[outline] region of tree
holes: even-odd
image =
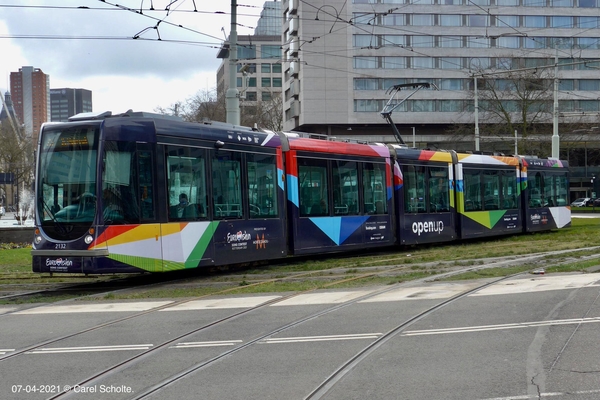
[[[242,125],[251,126],[257,125],[258,127],[274,131],[281,131],[283,128],[283,105],[282,94],[278,92],[262,92],[270,94],[266,97],[271,99],[269,100],[252,101],[248,107],[245,101],[242,105]]]
[[[191,97],[182,102],[177,102],[166,109],[159,107],[154,111],[164,114],[181,116],[185,121],[192,122],[201,122],[206,120],[226,122],[226,104],[224,95],[219,96],[215,90],[204,90]],[[242,100],[240,110],[240,122],[242,126],[254,127],[255,125],[259,127],[275,131],[280,131],[283,127],[283,105],[281,93],[263,92],[270,94],[262,97],[270,98],[270,100]]]
[[[551,154],[551,138],[553,133],[554,97],[554,68],[546,68],[551,65],[549,60],[543,60],[546,64],[531,68],[475,70],[473,74],[476,78],[479,115],[480,147],[482,151],[514,153],[515,133],[517,133],[518,153],[546,157]],[[586,137],[585,132],[591,128],[589,116],[583,113],[579,116],[570,116],[566,121],[563,117],[559,123],[562,153],[566,154],[571,148],[577,148]],[[463,141],[467,136],[472,137],[474,129],[473,125],[455,125],[452,129],[452,140],[456,143]],[[471,83],[471,100],[465,112],[474,113],[475,90],[474,79]],[[521,63],[522,59],[510,59],[513,66],[522,67]],[[562,107],[569,104],[563,101]]]
[[[33,159],[33,144],[32,139],[25,136],[22,127],[16,128],[22,131],[15,132],[9,122],[0,123],[0,143],[3,143],[0,147],[0,171],[14,174],[15,182],[20,186],[15,190],[21,190],[23,187],[30,188],[34,178],[34,171],[35,163]],[[12,196],[6,199],[9,203],[13,202]],[[6,186],[4,189],[7,194],[10,192]]]

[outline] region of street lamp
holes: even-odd
[[[591,194],[591,199],[593,208],[593,212],[595,212],[595,202],[596,194],[594,186],[596,176],[594,174],[591,179],[591,185],[592,189]]]

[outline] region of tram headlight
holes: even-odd
[[[91,235],[87,235],[86,237],[85,235],[84,241],[87,245],[91,244],[93,240],[93,237]]]
[[[40,236],[35,236],[34,241],[34,242],[36,245],[41,243],[42,239],[42,237]]]

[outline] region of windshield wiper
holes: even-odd
[[[47,211],[59,232],[64,235],[67,235],[67,230],[63,224],[57,220],[52,210],[48,205],[42,197],[40,200],[41,201],[43,205],[43,209]]]

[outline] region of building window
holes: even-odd
[[[468,20],[468,26],[475,27],[484,27],[489,26],[489,20],[487,15],[481,15],[477,14],[479,15],[469,15],[467,16]]]
[[[574,90],[574,82],[576,82],[572,79],[560,79],[558,89],[561,91],[570,91]]]
[[[599,18],[595,16],[582,16],[580,17],[579,18],[579,22],[578,27],[583,29],[598,28],[599,26]]]
[[[525,27],[538,28],[545,28],[546,26],[546,17],[544,16],[524,16],[524,25]]]
[[[271,64],[266,63],[262,63],[261,66],[261,73],[271,73]]]
[[[467,47],[470,48],[489,48],[490,46],[490,40],[489,38],[479,37],[467,37]]]
[[[579,90],[584,91],[599,91],[600,89],[600,80],[594,79],[581,79],[583,80],[579,80]]]
[[[413,69],[420,69],[424,68],[426,69],[430,69],[434,68],[434,59],[430,57],[412,57],[411,60]]]
[[[274,58],[278,59],[281,58],[281,46],[277,45],[261,45],[261,58],[265,59]]]
[[[254,45],[238,45],[237,48],[237,55],[238,59],[256,59],[256,46]]]
[[[261,80],[261,87],[271,87],[271,78],[267,77],[262,77]]]
[[[593,8],[597,7],[597,3],[596,0],[579,0],[579,7],[582,8]]]
[[[252,91],[254,92],[247,91],[246,94],[246,100],[249,101],[256,101],[257,99],[257,92]]]
[[[440,61],[440,68],[443,69],[462,69],[461,58],[457,57],[444,57],[439,59]]]
[[[272,77],[272,86],[275,87],[282,87],[282,78],[278,78],[274,77],[273,79]]]
[[[271,101],[272,99],[272,93],[267,91],[263,91],[261,94],[261,97],[262,101]]]
[[[411,14],[412,24],[414,26],[433,26],[433,24],[434,18],[433,20],[434,15],[430,14],[413,14],[412,16]]]
[[[589,59],[580,59],[577,61],[587,61],[587,62],[579,64],[578,67],[579,70],[596,70],[600,69],[600,64],[598,61],[594,61]]]
[[[439,111],[444,112],[459,112],[463,111],[462,107],[463,107],[462,101],[458,100],[441,100],[439,103],[439,107],[440,107]]]
[[[354,81],[354,90],[378,90],[378,81],[380,81],[376,78],[355,78]]]
[[[377,57],[354,57],[354,68],[357,69],[377,68]]]
[[[353,46],[355,47],[362,48],[375,47],[379,45],[378,37],[375,35],[353,35]]]
[[[519,4],[519,0],[496,0],[496,5],[501,6],[518,6]]]
[[[517,64],[513,58],[507,57],[503,58],[498,58],[494,61],[496,61],[496,68],[503,70],[509,70],[515,68],[517,68]]]
[[[442,79],[441,78],[440,89],[445,90],[462,90],[462,79],[456,78],[453,78],[449,79]],[[454,101],[456,100],[451,100]]]
[[[485,69],[489,69],[491,66],[491,62],[490,58],[482,57],[478,58],[471,58],[469,62],[469,68]]]
[[[379,103],[377,100],[371,99],[356,99],[358,100],[354,100],[354,111],[357,112],[376,112],[380,111]],[[405,105],[406,103],[402,104]],[[401,108],[402,106],[398,107]]]
[[[546,38],[544,37],[528,37],[524,39],[523,47],[526,48],[531,48],[535,49],[546,48]]]
[[[275,63],[277,64],[272,64],[272,73],[274,74],[279,73],[279,75],[282,71],[282,65],[279,63]]]
[[[382,44],[385,46],[404,46],[406,43],[406,36],[404,35],[384,35],[382,39]]]
[[[501,37],[497,39],[497,47],[500,48],[519,48],[520,41],[520,37]]]
[[[460,15],[441,15],[440,18],[440,25],[443,26],[462,26],[462,16]]]
[[[405,57],[384,57],[383,60],[383,68],[386,69],[399,69],[406,68],[406,62]]]
[[[256,87],[257,85],[257,81],[256,77],[251,77],[249,78],[248,79],[248,87]]]
[[[503,16],[499,16],[495,17],[495,26],[498,27],[506,27],[513,28],[518,27],[520,26],[519,19],[520,21],[519,16],[510,15],[501,15]]]
[[[599,102],[596,100],[580,100],[579,102],[579,106],[582,111],[599,111]]]
[[[406,25],[406,21],[405,23],[406,18],[404,14],[392,14],[394,13],[383,16],[381,20],[381,25],[386,26],[402,26]],[[373,17],[370,18],[373,19]]]
[[[551,5],[554,7],[573,7],[573,0],[551,0]]]
[[[412,36],[411,39],[411,43],[412,47],[429,48],[435,47],[434,46],[434,37],[432,36]]]
[[[439,46],[443,48],[461,48],[462,46],[462,38],[458,36],[443,36],[439,38]]]
[[[560,29],[569,28],[573,28],[573,17],[567,16],[554,16],[556,17],[551,17],[551,27],[554,28],[562,28]]]
[[[435,101],[429,100],[413,100],[412,102],[412,106],[413,112],[431,112],[435,111],[434,102]]]
[[[581,49],[597,49],[600,47],[599,42],[600,39],[596,38],[587,38],[581,37],[577,39],[578,41],[578,47]]]

